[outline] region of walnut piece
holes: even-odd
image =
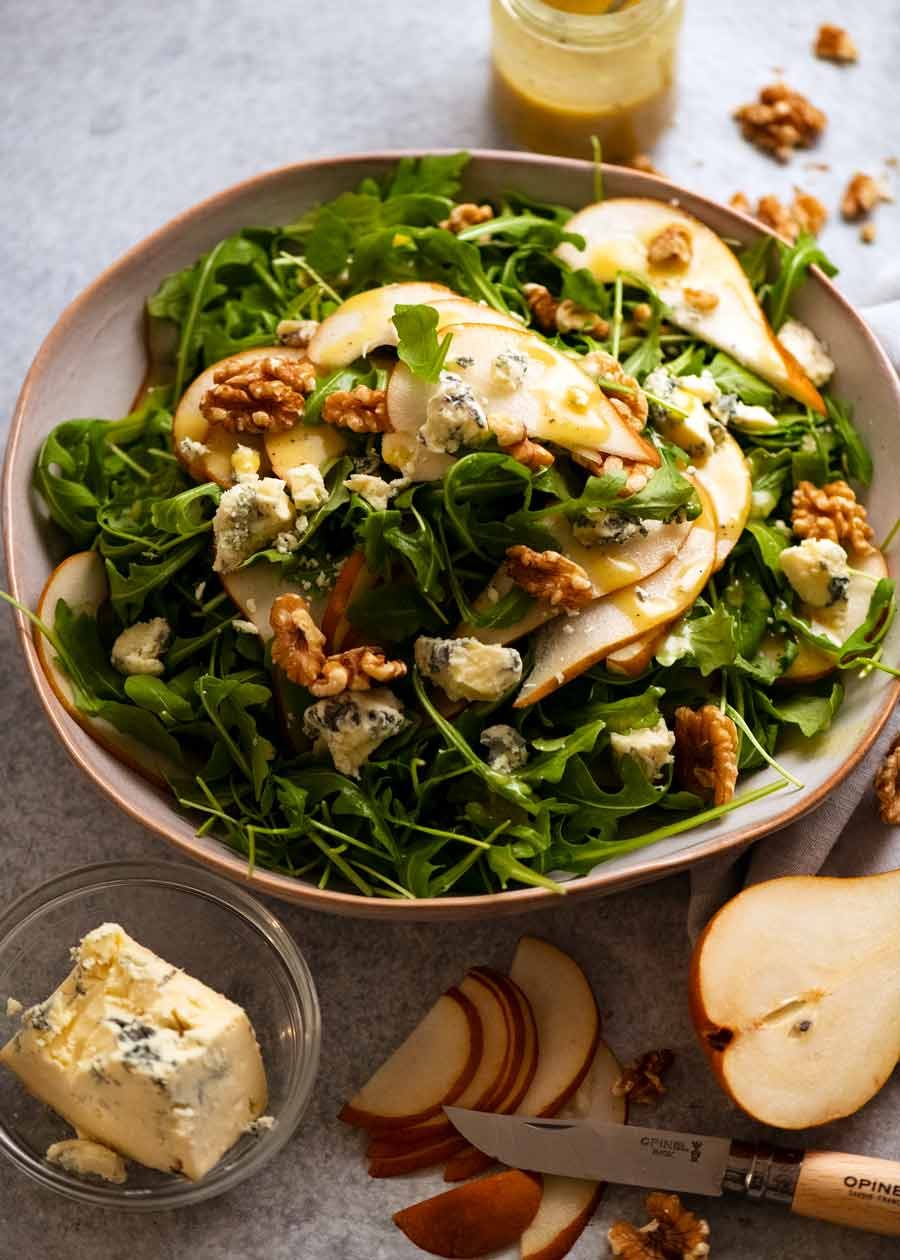
[[[695,711],[683,705],[675,710],[675,777],[684,789],[706,798],[711,797],[715,806],[726,804],[733,797],[738,773],[737,759],[738,735],[734,722],[715,705],[706,705]]]
[[[653,1191],[645,1200],[645,1206],[651,1222],[639,1229],[626,1221],[616,1221],[607,1232],[612,1254],[625,1260],[703,1260],[710,1252],[708,1240],[710,1233],[708,1223],[683,1207],[677,1195]]]
[[[827,221],[828,211],[820,200],[796,187],[793,200],[789,205],[784,203],[773,193],[759,198],[755,212],[747,205],[747,212],[755,215],[758,220],[790,242],[795,242],[800,232],[805,230],[817,236]]]
[[[453,207],[447,219],[440,222],[440,227],[456,234],[468,227],[477,225],[488,221],[494,218],[494,212],[491,206],[487,204],[478,205],[474,203],[461,203]]]
[[[270,623],[275,635],[272,648],[272,659],[294,683],[307,688],[316,697],[330,697],[347,690],[369,690],[374,683],[380,685],[407,674],[404,662],[387,660],[379,649],[367,646],[354,648],[328,657],[325,651],[326,638],[312,619],[307,601],[297,594],[287,593],[276,597],[270,615]]]
[[[749,199],[745,193],[738,191],[729,198],[728,205],[732,208],[740,212],[747,214],[752,214],[752,205]]]
[[[647,252],[647,261],[654,266],[685,267],[690,263],[692,256],[692,244],[690,230],[682,223],[671,223],[654,235],[648,243]]]
[[[282,345],[300,348],[304,348],[308,346],[319,327],[319,322],[311,319],[296,320],[292,319],[286,319],[279,322],[276,329],[277,338]]]
[[[341,390],[333,392],[325,399],[322,410],[322,416],[325,422],[358,433],[389,432],[391,427],[386,408],[385,393],[384,389],[373,389],[364,385],[358,385],[349,391]]]
[[[506,549],[506,569],[513,582],[535,598],[544,600],[553,608],[576,610],[593,599],[593,585],[581,566],[555,551],[537,552],[525,545],[517,545]]]
[[[535,322],[544,333],[581,331],[599,339],[605,338],[609,331],[609,323],[599,315],[568,299],[557,300],[543,284],[529,283],[523,286],[523,292]]]
[[[862,172],[856,172],[847,184],[841,200],[841,214],[846,221],[855,221],[863,218],[871,212],[879,202],[891,200],[882,182]]]
[[[643,153],[636,153],[622,163],[626,167],[646,173],[661,175],[661,173],[655,166],[650,155]]]
[[[827,23],[820,26],[814,46],[814,53],[818,58],[832,61],[843,64],[856,62],[859,57],[858,49],[849,33],[843,28]]]
[[[509,455],[533,471],[537,471],[543,468],[551,466],[555,461],[555,457],[548,449],[526,437],[521,440],[503,448],[503,453]]]
[[[800,538],[829,539],[860,555],[870,554],[875,550],[871,541],[875,534],[867,520],[866,508],[857,501],[854,490],[844,481],[840,480],[818,487],[808,480],[799,482],[792,494],[792,529]]]
[[[686,287],[683,291],[684,299],[688,306],[701,313],[706,313],[715,309],[719,303],[719,298],[717,294],[703,290]]]
[[[621,395],[614,392],[610,395],[610,401],[618,412],[635,431],[640,432],[645,426],[649,411],[649,406],[646,396],[635,378],[626,373],[617,359],[605,351],[596,349],[579,358],[578,363],[587,374],[600,383],[600,388],[604,388],[603,381],[614,381],[625,388]]]
[[[900,824],[900,735],[893,740],[888,752],[876,772],[874,780],[874,788],[879,802],[881,820],[889,824]]]
[[[862,243],[871,244],[875,242],[877,235],[877,230],[876,225],[872,222],[867,222],[861,226],[859,235]]]
[[[793,91],[785,83],[777,83],[761,88],[758,101],[749,103],[737,109],[733,115],[740,125],[744,138],[782,162],[787,162],[796,148],[808,148],[815,142],[827,123],[826,115],[801,94]]]
[[[315,370],[310,362],[280,357],[276,354],[267,354],[249,362],[234,358],[223,361],[213,372],[213,385],[201,398],[200,411],[210,424],[217,424],[230,431],[251,433],[276,432],[291,428],[303,413],[306,397],[316,386]]]
[[[661,1079],[672,1066],[675,1056],[669,1048],[647,1051],[623,1072],[612,1088],[613,1095],[627,1097],[630,1101],[649,1104],[655,1103],[666,1091]]]
[[[625,472],[626,480],[621,497],[637,493],[645,487],[655,470],[652,465],[624,460],[621,456],[598,454],[592,457],[575,456],[576,461],[587,467],[594,476],[613,475]]]

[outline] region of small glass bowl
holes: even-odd
[[[318,999],[307,963],[285,928],[264,906],[234,884],[197,868],[172,863],[131,861],[102,863],[71,870],[21,897],[0,916],[0,1045],[20,1028],[19,1015],[6,1015],[8,996],[28,1007],[47,997],[71,970],[69,951],[87,932],[107,921],[119,922],[136,940],[245,1008],[259,1040],[269,1086],[268,1112],[276,1123],[256,1135],[245,1134],[204,1178],[195,1182],[128,1162],[128,1182],[118,1185],[72,1175],[43,1158],[50,1143],[74,1136],[64,1119],[29,1095],[13,1073],[0,1066],[0,1149],[24,1172],[44,1186],[79,1202],[122,1210],[155,1211],[193,1204],[230,1190],[254,1174],[290,1140],[309,1102],[318,1068],[321,1033]]]

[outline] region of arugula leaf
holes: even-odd
[[[828,729],[843,700],[844,688],[840,682],[835,681],[825,693],[821,688],[804,692],[798,691],[774,700],[764,692],[757,692],[756,701],[765,711],[782,723],[796,725],[805,737],[810,738]]]
[[[691,619],[679,621],[664,641],[657,653],[657,659],[663,666],[670,666],[679,661],[686,661],[696,666],[703,677],[723,667],[734,663],[737,653],[736,629],[734,619],[721,603],[717,608]]]
[[[387,183],[387,195],[391,197],[407,193],[425,193],[451,199],[459,189],[463,173],[470,160],[470,155],[464,151],[448,155],[426,155],[419,158],[404,157],[400,159]]]
[[[124,623],[129,624],[137,619],[149,594],[163,586],[193,559],[208,544],[203,536],[186,541],[158,561],[142,564],[133,562],[129,564],[127,576],[122,575],[110,559],[105,560],[111,602]]]
[[[429,604],[412,584],[386,583],[356,597],[346,610],[349,622],[371,636],[371,642],[397,642],[421,633],[433,633],[441,628],[442,622]]]
[[[570,520],[592,510],[610,510],[640,519],[670,520],[683,513],[689,519],[694,519],[700,514],[701,506],[696,490],[690,481],[678,471],[674,462],[664,450],[661,463],[642,490],[620,498],[626,479],[622,472],[589,477],[580,496],[533,514],[537,517],[562,511]]]
[[[331,277],[339,275],[347,265],[351,249],[352,233],[346,218],[329,205],[322,207],[316,220],[316,224],[305,245],[305,257],[310,266],[323,275]]]
[[[178,767],[183,763],[183,755],[179,743],[156,716],[147,710],[133,705],[110,700],[102,703],[94,711],[96,716],[109,722],[120,732],[131,736],[138,741],[167,757]]]
[[[737,395],[743,403],[771,408],[776,399],[776,391],[760,377],[738,363],[726,353],[720,351],[715,354],[708,368],[722,393]]]
[[[258,800],[276,750],[270,741],[259,734],[257,723],[248,711],[252,707],[268,704],[271,699],[271,689],[251,681],[253,675],[244,671],[221,679],[207,673],[198,678],[195,688],[202,705],[232,759],[252,785],[255,795]]]
[[[763,521],[750,519],[746,525],[746,531],[750,533],[756,543],[761,560],[772,572],[780,576],[781,572],[780,557],[781,552],[791,545],[791,538],[788,530],[777,525],[770,525]]]
[[[858,657],[867,657],[884,637],[889,629],[895,609],[895,583],[890,579],[882,578],[875,584],[865,619],[841,644],[814,631],[809,623],[795,614],[782,600],[775,604],[775,614],[777,618],[796,632],[801,638],[835,657],[836,666],[841,669],[853,668]]]
[[[811,266],[818,265],[827,277],[834,277],[837,273],[837,269],[826,256],[813,235],[805,231],[800,233],[794,245],[788,245],[780,241],[776,242],[779,267],[778,275],[769,292],[766,303],[770,323],[776,334],[787,317],[791,300],[805,280]]]
[[[73,684],[77,706],[84,712],[95,713],[99,702],[107,699],[120,700],[123,695],[123,678],[111,665],[108,647],[102,642],[97,619],[85,612],[75,612],[64,599],[59,599],[54,610],[53,632],[62,653],[60,661]]]
[[[194,707],[188,700],[172,687],[159,678],[147,675],[131,675],[124,680],[124,692],[135,705],[154,714],[168,725],[180,722],[190,722],[194,716]]]
[[[606,724],[600,719],[580,726],[570,734],[548,739],[533,739],[532,745],[540,755],[531,759],[519,773],[519,777],[530,783],[559,783],[571,758],[576,755],[591,752]]]
[[[512,846],[492,845],[486,856],[489,865],[499,879],[501,888],[506,889],[510,881],[532,886],[543,887],[561,895],[566,893],[563,885],[519,861],[514,854]]]
[[[841,402],[826,395],[825,399],[828,418],[834,426],[844,446],[843,461],[846,474],[866,486],[871,484],[874,468],[872,458],[852,420],[852,408],[849,404]]]
[[[424,305],[401,305],[396,306],[392,319],[399,336],[397,351],[399,359],[406,364],[415,375],[431,383],[438,382],[452,339],[452,332],[448,332],[439,342],[437,335],[439,316],[436,308]]]
[[[210,530],[212,526],[212,516],[220,501],[222,492],[220,487],[213,483],[201,483],[177,494],[151,503],[150,514],[153,525],[164,532],[182,536],[188,536]]]
[[[776,508],[784,492],[788,478],[791,474],[792,460],[790,451],[771,452],[758,447],[750,451],[746,457],[750,473],[752,486],[752,496],[751,517],[756,520],[761,520],[769,516]]]
[[[764,285],[768,271],[770,253],[773,243],[773,237],[763,233],[755,242],[738,253],[738,260],[758,298],[763,299],[760,290]]]
[[[734,628],[734,639],[737,652],[748,660],[755,656],[762,641],[772,608],[772,604],[759,579],[758,571],[745,560],[738,560],[731,568],[730,580],[722,592],[722,609],[727,609]]]
[[[563,272],[561,298],[570,300],[578,305],[602,315],[608,314],[609,309],[609,295],[607,290],[594,276],[587,267]]]

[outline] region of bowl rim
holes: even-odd
[[[565,898],[542,887],[517,889],[475,896],[397,900],[318,888],[289,876],[260,869],[248,870],[246,862],[224,847],[213,853],[194,835],[187,837],[151,819],[110,783],[73,739],[72,719],[55,696],[42,670],[26,617],[15,609],[19,638],[33,685],[54,730],[71,758],[104,794],[132,818],[204,866],[271,895],[324,912],[390,920],[441,919],[492,913],[515,914],[622,889],[683,870],[694,864],[743,847],[794,822],[817,807],[858,765],[882,730],[900,694],[900,679],[891,680],[869,723],[843,762],[827,779],[771,819],[747,824],[726,835],[713,834],[676,853],[647,858],[638,869],[623,873],[601,868],[567,882]],[[137,242],[102,271],[63,311],[38,349],[21,388],[11,422],[3,471],[3,534],[11,595],[22,598],[13,545],[12,489],[18,449],[32,389],[56,347],[79,317],[82,305],[116,273],[146,253],[167,235],[273,180],[302,175],[316,169],[350,167],[364,163],[387,163],[428,153],[450,155],[459,148],[379,149],[320,157],[271,169],[232,185],[192,205]],[[643,195],[664,199],[683,199],[731,219],[742,235],[778,237],[752,217],[659,176],[627,169]],[[854,307],[817,266],[811,271],[860,332],[874,360],[888,379],[900,414],[900,381],[879,342]],[[508,149],[466,149],[473,160],[510,162],[588,173],[593,169],[593,162]],[[603,174],[621,173],[623,168],[605,162]]]
[[[205,1178],[195,1181],[179,1178],[152,1188],[121,1186],[80,1178],[46,1161],[21,1144],[0,1116],[0,1152],[31,1179],[71,1200],[127,1212],[149,1212],[189,1206],[228,1192],[255,1174],[292,1139],[310,1103],[318,1073],[321,1045],[321,1015],[316,986],[304,955],[281,921],[265,906],[243,888],[220,875],[183,862],[158,859],[139,859],[122,861],[106,861],[68,869],[21,895],[0,913],[0,957],[4,952],[10,937],[21,928],[34,927],[44,913],[96,891],[111,890],[120,885],[165,887],[213,902],[236,917],[263,939],[282,965],[290,984],[294,1019],[302,1031],[295,1045],[295,1057],[285,1098],[272,1127],[260,1133],[254,1145],[232,1167],[216,1175],[216,1165]]]

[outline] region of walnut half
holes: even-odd
[[[593,599],[593,586],[584,569],[573,561],[555,551],[537,552],[525,545],[517,545],[506,549],[506,568],[512,581],[534,598],[545,600],[551,607],[575,611]]]
[[[340,390],[333,392],[325,399],[322,410],[322,416],[325,422],[358,433],[390,432],[391,426],[387,413],[385,390],[359,385],[350,391]]]
[[[381,685],[406,674],[406,665],[400,661],[388,661],[379,648],[360,647],[329,656],[325,651],[326,638],[312,619],[307,601],[297,594],[287,593],[276,597],[270,615],[270,623],[275,636],[272,648],[272,659],[295,684],[305,687],[316,697],[330,697],[347,690],[356,691],[370,689],[373,684]]]
[[[827,123],[826,115],[801,94],[794,91],[783,83],[775,83],[761,89],[757,101],[746,104],[735,111],[734,116],[740,125],[744,138],[782,162],[788,162],[795,148],[811,147]]]
[[[871,541],[875,534],[867,520],[866,508],[856,500],[855,492],[845,481],[839,480],[818,488],[810,481],[800,481],[792,494],[792,529],[800,538],[827,539],[840,544],[859,555],[872,554],[875,549]]]
[[[738,775],[737,757],[738,747],[738,736],[734,721],[713,705],[706,705],[697,710],[682,706],[675,710],[675,776],[681,787],[705,798],[711,797],[715,806],[726,804],[733,797]]]
[[[662,1079],[674,1062],[674,1053],[669,1049],[650,1050],[642,1055],[626,1069],[612,1088],[613,1095],[626,1097],[630,1102],[653,1104],[666,1092]]]
[[[315,388],[316,378],[313,365],[309,361],[283,357],[275,353],[262,356],[249,362],[236,358],[225,360],[213,370],[213,386],[200,399],[200,411],[209,423],[220,425],[229,431],[247,433],[276,432],[291,428],[303,414],[305,398]]]
[[[883,822],[897,825],[900,821],[900,736],[896,736],[876,773],[874,780],[874,787],[880,807],[880,815]]]

